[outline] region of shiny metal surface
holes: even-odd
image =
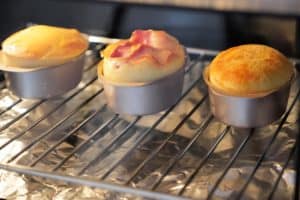
[[[249,130],[235,128],[227,125],[214,118],[210,111],[206,86],[202,78],[202,70],[210,61],[212,52],[204,50],[187,49],[192,61],[185,73],[183,92],[177,103],[159,114],[139,117],[114,113],[107,105],[102,84],[97,81],[97,73],[94,59],[88,56],[82,81],[77,87],[59,98],[44,100],[32,100],[20,99],[12,94],[5,88],[0,91],[0,168],[0,197],[8,199],[160,199],[266,199],[272,197],[276,200],[291,199],[295,188],[294,177],[295,177],[294,154],[296,138],[299,133],[297,123],[300,102],[299,76],[292,85],[287,110],[279,120],[267,126]]]
[[[181,69],[170,75],[159,80],[148,83],[134,84],[122,85],[110,82],[106,80],[100,71],[100,79],[103,83],[104,91],[108,104],[115,112],[123,114],[138,115],[146,115],[160,112],[175,104],[181,95],[183,85],[184,71],[184,66]]]
[[[288,84],[272,93],[262,97],[250,98],[252,97],[243,97],[227,96],[218,92],[211,88],[209,88],[210,107],[212,112],[216,118],[225,123],[236,127],[245,128],[250,128],[261,127],[271,123],[279,119],[286,110],[287,102],[290,90],[290,84]]]
[[[81,80],[84,61],[85,56],[83,54],[77,58],[67,63],[62,64],[57,66],[46,67],[28,71],[21,72],[5,71],[6,83],[7,87],[16,95],[23,98],[38,99],[49,98],[59,96],[76,87]]]

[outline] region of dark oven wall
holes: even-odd
[[[0,3],[1,7],[0,20],[0,39],[1,41],[10,34],[23,27],[29,22],[69,27],[75,27],[84,32],[97,35],[105,35],[113,37],[128,37],[134,29],[142,28],[163,29],[178,37],[184,45],[219,50],[239,44],[248,43],[261,43],[273,46],[289,56],[299,56],[299,52],[296,47],[297,40],[296,35],[297,19],[290,17],[268,16],[249,14],[227,13],[193,10],[144,6],[124,5],[104,3],[97,1],[76,1],[42,0],[5,0]]]

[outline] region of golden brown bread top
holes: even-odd
[[[278,51],[268,46],[255,44],[250,44],[246,45],[242,45],[230,48],[222,52],[216,56],[207,69],[208,78],[211,86],[227,94],[241,96],[245,96],[266,93],[278,89],[289,81],[290,81],[294,73],[294,69],[292,63],[282,54]]]
[[[135,30],[129,39],[117,42],[110,45],[103,51],[101,53],[103,60],[99,67],[103,65],[103,69],[98,71],[103,73],[104,77],[111,81],[120,82],[146,82],[156,80],[172,73],[183,67],[185,60],[185,53],[183,48],[175,38],[163,31],[151,30]]]
[[[22,61],[24,61],[24,66],[19,67],[33,67],[28,65],[43,64],[47,64],[47,62],[54,63],[61,63],[70,59],[78,56],[84,52],[88,47],[88,41],[84,38],[80,32],[75,29],[70,29],[51,26],[41,25],[35,25],[37,26],[32,26],[17,32],[13,34],[5,40],[2,44],[2,52],[8,56],[8,62],[10,58],[13,64],[15,60],[18,65],[22,65]]]

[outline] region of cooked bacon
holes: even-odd
[[[116,48],[115,49],[110,56],[111,57],[129,57],[132,52],[131,51],[131,47],[132,45],[128,42],[121,44]]]
[[[137,30],[132,33],[130,39],[116,47],[110,56],[113,58],[123,58],[127,59],[131,61],[138,60],[142,58],[149,57],[153,59],[156,62],[160,64],[165,64],[177,48],[178,44],[176,40],[168,36],[165,32],[161,31],[143,30]]]
[[[133,43],[138,43],[146,45],[150,45],[151,47],[150,43],[150,39],[152,35],[152,31],[150,30],[135,30],[132,34],[129,40]]]

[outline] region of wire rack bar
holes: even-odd
[[[106,189],[106,190],[124,193],[129,193],[134,195],[146,197],[151,199],[168,200],[189,200],[188,198],[180,197],[173,195],[160,193],[148,190],[146,190],[135,188],[128,187],[107,182],[103,181],[101,182],[97,181],[84,177],[82,177],[79,179],[76,177],[63,174],[56,172],[57,173],[52,173],[35,169],[29,168],[25,166],[24,167],[20,167],[13,165],[8,165],[0,164],[0,168],[7,170],[12,171],[19,173],[51,179],[61,181],[72,183],[80,185],[85,185],[91,187]]]
[[[131,127],[132,127],[139,121],[141,117],[139,116],[137,117],[121,131],[121,133],[110,142],[103,150],[99,152],[97,156],[81,169],[77,174],[79,176],[83,174],[86,170],[101,158],[109,149],[111,147],[123,136],[129,131]]]
[[[186,191],[204,166],[214,154],[215,150],[221,143],[225,136],[229,134],[232,127],[226,126],[222,129],[203,157],[196,161],[195,167],[185,180],[184,184],[175,195],[159,192],[158,188],[167,176],[176,166],[196,142],[206,131],[214,119],[210,112],[203,118],[186,145],[170,158],[166,162],[159,175],[150,185],[144,186],[149,189],[130,187],[130,183],[134,183],[138,176],[159,154],[166,146],[178,133],[180,129],[203,104],[208,99],[206,94],[196,101],[193,106],[175,126],[172,130],[163,140],[163,141],[148,154],[129,175],[124,184],[115,184],[105,180],[119,166],[136,150],[151,133],[154,129],[162,123],[174,109],[202,80],[201,74],[198,78],[190,83],[178,101],[168,109],[146,129],[139,133],[136,139],[125,151],[123,156],[114,161],[99,177],[95,177],[83,176],[86,171],[118,149],[117,143],[128,134],[134,134],[129,130],[133,130],[137,123],[142,117],[138,115],[129,122],[125,124],[123,128],[106,144],[77,172],[72,176],[62,173],[58,170],[63,168],[66,163],[81,150],[85,151],[97,143],[96,142],[109,133],[110,129],[116,127],[122,121],[118,114],[110,113],[106,120],[88,132],[88,136],[71,150],[71,152],[57,162],[56,165],[48,170],[40,170],[38,164],[54,151],[71,136],[75,136],[81,129],[85,129],[102,111],[106,112],[107,104],[89,112],[87,116],[76,124],[49,147],[26,166],[17,164],[13,162],[28,150],[45,141],[56,129],[64,124],[81,109],[83,108],[98,95],[103,92],[103,88],[98,90],[90,96],[86,97],[80,105],[78,105],[57,122],[50,126],[15,154],[5,163],[0,163],[0,168],[29,175],[65,181],[72,183],[105,189],[112,191],[128,193],[153,199],[179,200],[188,199]],[[89,86],[95,83],[98,77],[92,77],[68,96],[19,133],[14,136],[0,146],[0,150],[21,137],[46,119]],[[254,168],[238,192],[236,198],[241,199],[249,184],[253,179],[257,170],[261,165],[265,159],[266,155],[300,96],[300,89],[292,101],[287,111],[284,115],[273,135],[257,161]],[[254,129],[249,129],[247,133],[243,134],[241,143],[234,149],[221,174],[213,185],[209,191],[207,199],[213,199],[216,191],[234,164],[238,159],[240,154],[251,139],[254,134]],[[192,55],[185,69],[185,73],[192,73],[191,70],[196,66],[201,69],[205,63],[215,56],[219,52],[211,50],[186,47],[187,53]],[[118,40],[108,38],[93,36],[88,36],[89,40],[97,43],[101,43],[96,50],[87,52],[86,56],[90,58],[84,69],[85,73],[94,68],[99,60],[95,52],[102,48],[107,44]],[[299,140],[296,141],[282,167],[268,196],[269,200],[273,199],[274,195],[283,175],[295,153]],[[0,128],[0,132],[8,128],[16,122],[24,117],[43,103],[48,101],[44,100],[31,103],[29,108],[12,119]],[[24,100],[16,99],[13,103],[0,112],[0,116],[12,109]],[[6,87],[0,83],[0,90]],[[293,62],[300,62],[298,59],[292,59]]]
[[[22,99],[18,99],[18,100],[14,102],[14,103],[7,107],[3,110],[0,112],[0,116],[6,112],[10,110],[15,106],[21,102],[22,102]]]
[[[168,142],[168,141],[176,135],[178,130],[182,127],[182,126],[190,117],[202,104],[205,100],[207,96],[206,94],[188,113],[169,134],[167,138],[150,154],[143,161],[133,172],[130,176],[131,177],[127,180],[126,185],[130,183],[140,171],[149,161],[153,159]]]
[[[84,68],[84,72],[86,72],[92,69],[96,66],[97,66],[98,61],[99,63],[99,58],[98,58],[94,55],[92,55],[96,53],[93,51],[92,51],[91,55],[88,56],[92,57],[96,57],[95,58],[90,65]],[[102,45],[102,48],[106,46]]]
[[[57,170],[70,158],[79,150],[85,145],[89,142],[94,138],[113,122],[113,121],[117,119],[119,115],[117,114],[114,115],[114,116],[104,123],[91,134],[88,138],[73,149],[71,153],[55,166],[52,170],[52,171],[56,171]]]
[[[277,136],[280,132],[281,128],[286,120],[297,101],[298,98],[300,94],[300,90],[299,90],[291,105],[290,106],[282,119],[279,125],[265,149],[261,155],[260,156],[253,170],[247,179],[246,183],[244,184],[242,188],[238,194],[236,198],[240,200],[243,195],[249,184],[254,176],[257,170],[261,164],[270,148],[271,148],[271,146],[274,142]]]
[[[2,149],[15,140],[19,138],[25,134],[30,130],[35,127],[42,121],[44,120],[56,111],[63,106],[70,100],[77,95],[92,83],[97,79],[95,78],[94,78],[91,80],[81,88],[65,99],[50,111],[46,114],[33,123],[28,127],[22,131],[0,146],[0,150]]]
[[[275,182],[272,190],[269,195],[268,200],[272,200],[276,191],[277,187],[279,183],[282,178],[284,172],[292,158],[295,154],[296,148],[299,144],[299,140],[297,140],[289,153],[288,157],[285,162]]]
[[[233,155],[226,165],[224,170],[220,177],[217,180],[215,184],[208,195],[207,199],[209,200],[210,199],[213,197],[213,194],[225,176],[231,167],[238,157],[240,153],[246,145],[250,139],[253,134],[254,130],[255,129],[251,129],[249,133],[243,140],[237,149],[234,153]],[[181,195],[184,191],[184,188],[181,192]],[[192,180],[191,178],[190,180]]]
[[[211,114],[200,126],[201,127],[197,129],[193,137],[183,150],[174,157],[165,169],[161,174],[160,178],[151,186],[151,190],[156,190],[159,185],[166,175],[173,169],[176,164],[185,154],[197,140],[204,132],[204,130],[205,130],[212,119],[212,118]],[[204,163],[207,161],[219,144],[228,132],[230,129],[230,127],[228,125],[222,132],[205,156],[203,158],[201,162]]]
[[[62,124],[68,119],[76,113],[84,106],[89,102],[94,99],[97,95],[101,94],[103,90],[103,88],[99,90],[87,99],[84,101],[73,110],[60,120],[58,122],[36,138],[30,143],[26,146],[24,147],[16,154],[8,160],[8,163],[12,162],[14,160],[22,154],[27,150],[33,146],[38,142],[47,136],[54,130]]]
[[[100,108],[95,111],[70,131],[66,134],[59,140],[53,145],[45,151],[28,165],[31,167],[35,166],[35,165],[52,151],[58,146],[61,144],[68,138],[75,133],[81,128],[88,122],[96,116],[106,105],[104,105],[104,106]]]
[[[201,63],[201,62],[203,59],[203,55],[199,55],[194,59],[192,60],[188,59],[188,62],[186,67],[185,68],[185,73],[189,73],[192,68],[196,65],[200,63]]]
[[[109,168],[105,174],[100,177],[100,180],[102,180],[106,178],[122,161],[132,152],[134,151],[137,146],[141,143],[152,130],[157,127],[164,118],[177,106],[180,102],[194,87],[201,79],[201,77],[200,76],[197,80],[192,83],[189,87],[182,95],[174,105],[172,106],[157,120],[155,122],[151,127],[141,134],[139,138],[136,140],[134,144],[128,152],[119,160],[114,163],[111,168]]]
[[[107,150],[105,149],[109,148],[124,134],[127,132],[126,127],[119,136],[120,137],[117,137],[102,151],[104,152],[99,152],[101,153],[94,158],[96,159],[94,159],[89,163],[81,170],[79,171],[78,175],[80,175],[84,173],[92,164],[98,160],[99,160],[100,157],[104,155],[104,154]],[[178,101],[179,102],[194,86],[200,79],[197,79],[192,85],[182,96]],[[188,69],[184,72],[186,73],[192,69],[197,63],[195,62],[190,62],[187,68],[185,69]],[[102,176],[101,179],[105,179],[109,174],[109,171],[107,171],[107,173]],[[140,118],[139,116],[134,123],[133,126]],[[198,56],[197,59],[202,59],[202,57],[200,56]],[[159,124],[161,120],[163,120],[163,118],[160,120],[157,121]],[[144,138],[143,136],[141,139],[141,142]],[[151,127],[149,132],[154,129],[151,129]],[[149,133],[146,133],[145,138],[146,137],[146,135]],[[130,153],[131,152],[127,153],[130,154]],[[118,165],[114,166],[117,167],[117,166]]]
[[[11,121],[4,125],[5,126],[0,127],[0,132],[8,128],[13,124],[22,118],[27,114],[29,113],[47,100],[44,99],[42,100],[41,100],[35,104],[33,106],[23,113],[19,115]],[[18,99],[14,104],[10,106],[6,109],[5,108],[4,113],[2,110],[0,114],[1,115],[11,109],[22,101],[22,99]],[[91,64],[91,67],[88,68],[84,70],[86,72],[92,69],[97,61],[96,61]],[[97,78],[98,77],[95,77],[95,81]],[[5,84],[4,87],[2,89],[6,88],[5,87]],[[0,147],[0,149],[2,148],[4,147]],[[79,93],[81,91],[80,89]],[[1,91],[1,87],[0,89]]]
[[[27,110],[19,115],[9,122],[0,128],[0,132],[1,132],[6,129],[8,128],[22,118],[27,114],[29,113],[36,108],[46,101],[47,100],[41,100],[39,101],[32,106]]]

